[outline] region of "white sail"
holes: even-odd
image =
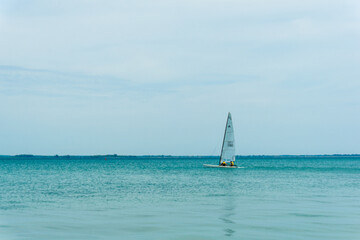
[[[235,161],[235,149],[234,132],[231,115],[230,112],[229,112],[226,125],[223,142],[220,159],[220,163],[224,161],[227,162],[231,161]]]

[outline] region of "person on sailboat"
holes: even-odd
[[[222,166],[226,166],[226,162],[224,160],[221,164]]]
[[[234,166],[234,162],[232,160],[230,163],[230,166]]]

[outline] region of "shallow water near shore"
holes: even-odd
[[[246,168],[232,169],[204,168],[202,164],[216,164],[218,160],[214,157],[41,157],[11,157],[1,156],[0,161],[0,239],[196,239],[360,239],[360,157],[328,156],[280,157],[238,157],[237,164]]]

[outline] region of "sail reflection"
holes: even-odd
[[[226,195],[224,198],[224,206],[222,209],[223,214],[218,218],[224,223],[224,229],[223,227],[224,235],[230,237],[235,233],[234,227],[236,223],[234,220],[235,211],[236,207],[235,200],[232,188],[232,186],[228,186],[225,190]]]

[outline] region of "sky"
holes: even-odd
[[[236,153],[242,155],[323,154],[353,154],[360,152],[360,0],[305,0],[299,1],[277,0],[134,0],[130,1],[62,0],[0,0],[0,155],[27,154],[52,155],[81,155],[104,154],[137,155],[219,155],[226,121],[227,113],[231,112],[234,124]]]

